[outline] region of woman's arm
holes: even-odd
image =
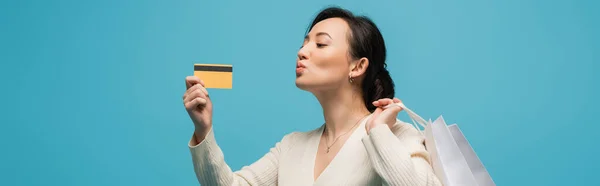
[[[385,185],[422,186],[440,186],[442,185],[434,173],[429,161],[429,154],[426,150],[424,144],[424,138],[412,125],[401,122],[398,120],[394,126],[390,129],[387,124],[378,124],[369,131],[369,135],[365,136],[362,140],[365,146],[374,169],[383,180]]]
[[[252,185],[277,185],[278,162],[279,156],[282,150],[282,145],[286,139],[291,135],[286,135],[280,142],[276,143],[275,147],[271,148],[270,151],[257,161],[248,166],[244,166],[240,171],[233,172],[224,160],[224,156],[221,150],[217,144],[212,129],[203,140],[198,144],[194,143],[196,139],[195,134],[191,140],[189,146],[191,152],[195,173],[201,185],[213,186]]]

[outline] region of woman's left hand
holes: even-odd
[[[399,103],[402,101],[397,98],[392,99],[394,100],[388,98],[384,98],[373,102],[372,104],[377,107],[369,121],[367,121],[366,128],[368,134],[370,130],[378,125],[382,124],[386,124],[391,130],[392,126],[396,123],[398,113],[403,110],[402,109],[402,108],[398,106],[392,106],[388,108],[383,108],[386,106],[392,104]]]

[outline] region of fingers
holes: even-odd
[[[396,98],[391,99],[389,98],[384,98],[373,102],[373,104],[374,106],[386,109],[393,108],[398,109],[396,110],[400,111],[403,109],[400,107],[396,108],[395,104],[397,103],[401,103],[402,102],[400,99]]]
[[[182,99],[186,100],[185,99],[187,96],[188,98],[188,95],[195,91],[199,88],[200,84],[195,84],[197,85],[194,85],[186,90],[184,94]]]
[[[393,98],[393,104],[396,105],[397,109],[396,107],[397,111],[401,111],[404,109],[399,105],[398,104],[398,103],[402,103],[402,102],[401,100],[397,98]]]
[[[186,92],[187,95],[184,96],[183,100],[184,106],[185,104],[186,109],[191,110],[199,106],[203,106],[207,104],[208,100],[207,94],[205,89],[199,84],[196,85],[198,86],[192,86],[197,88],[190,92]]]
[[[203,97],[210,97],[208,96],[208,92],[201,84],[197,84],[191,87],[187,90],[186,91],[184,94],[183,98],[184,100],[187,96],[195,91],[199,91],[198,90],[204,93]]]
[[[385,98],[380,101],[381,103],[382,101],[383,106],[390,105],[388,104],[392,104],[395,102],[391,99],[389,98]]]
[[[384,98],[373,102],[373,105],[377,107],[380,107],[385,106],[392,103],[394,101],[388,98]]]
[[[194,85],[199,83],[203,85],[204,87],[203,83],[198,77],[194,76],[187,76],[185,79],[186,85],[186,89],[188,89]]]
[[[193,76],[187,76],[185,82],[186,80],[186,85],[187,89],[182,98],[186,109],[190,110],[195,108],[199,106],[203,106],[207,104],[209,97],[208,92],[204,86],[204,82],[197,77]]]
[[[373,105],[377,107],[382,107],[393,103],[393,100],[388,98],[384,98],[373,102]]]
[[[191,101],[196,98],[208,99],[206,98],[208,97],[206,97],[204,92],[200,89],[196,89],[195,91],[191,92],[185,97],[184,98],[184,103],[190,102]]]
[[[191,110],[197,108],[198,106],[202,106],[206,105],[207,101],[208,100],[198,97],[197,97],[186,103],[185,102],[185,106],[187,110]]]

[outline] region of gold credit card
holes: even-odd
[[[194,76],[199,78],[204,82],[205,88],[232,89],[232,65],[218,64],[194,64]]]

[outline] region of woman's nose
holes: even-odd
[[[304,60],[308,59],[308,53],[305,47],[303,45],[303,47],[299,49],[301,50],[299,50],[297,55],[299,60]]]

